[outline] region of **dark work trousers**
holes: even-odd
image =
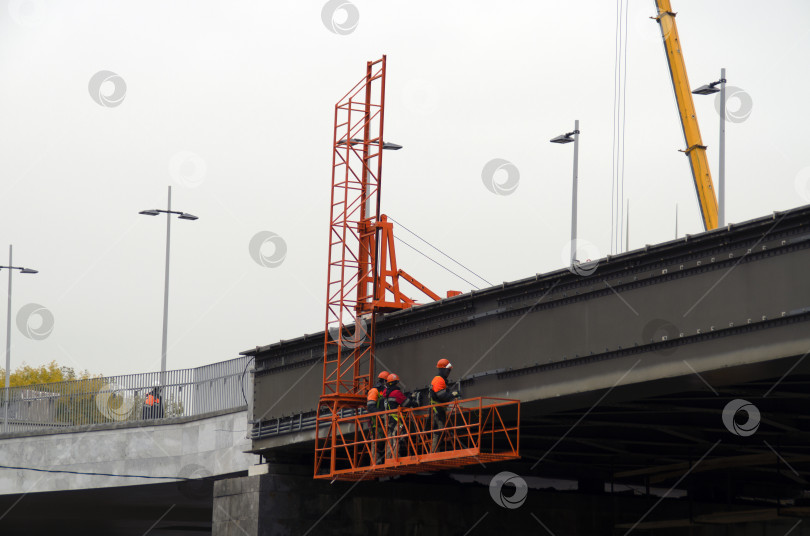
[[[402,432],[402,427],[399,420],[402,417],[396,414],[389,414],[387,417],[388,420],[387,425],[389,439],[386,451],[386,458],[395,458],[399,456],[400,439],[395,436]]]
[[[377,414],[376,408],[369,412],[370,416],[370,424],[368,437],[372,438],[371,445],[371,453],[372,463],[378,464],[383,463],[383,453],[384,451],[380,439],[384,437],[383,429],[384,423],[384,417]]]
[[[447,419],[446,406],[436,407],[435,406],[431,408],[431,423],[433,432],[432,439],[431,452],[437,452],[446,422]]]

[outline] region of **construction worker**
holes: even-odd
[[[153,383],[153,388],[146,397],[144,401],[144,405],[142,415],[143,419],[154,419],[163,417],[163,408],[161,398],[161,390],[158,382],[157,381]]]
[[[386,380],[390,373],[385,371],[379,373],[377,383],[368,391],[367,398],[367,410],[370,415],[384,409],[384,399],[381,393],[385,390],[386,384]],[[382,459],[383,449],[378,449],[377,440],[382,434],[382,430],[380,424],[380,418],[372,416],[370,424],[370,432],[375,441],[372,442],[372,456],[375,460],[377,464],[382,463]]]
[[[406,408],[413,406],[413,401],[404,394],[399,385],[399,376],[391,372],[386,379],[386,388],[383,394],[385,397],[385,410],[395,410],[401,407]],[[386,455],[387,458],[398,456],[399,452],[400,438],[394,437],[401,433],[403,428],[403,424],[400,420],[402,416],[394,413],[389,415],[387,424],[388,434],[391,438]]]
[[[452,370],[452,365],[448,359],[443,358],[438,361],[436,365],[438,374],[432,379],[429,393],[432,412],[431,422],[433,431],[432,438],[431,452],[436,452],[441,439],[442,431],[445,427],[447,416],[447,406],[436,404],[441,404],[453,401],[458,398],[459,394],[457,391],[451,391],[448,387],[447,380]]]
[[[386,386],[386,380],[389,375],[389,373],[385,371],[379,373],[377,383],[368,391],[367,400],[367,409],[369,413],[380,411],[384,406],[384,400],[382,394]]]

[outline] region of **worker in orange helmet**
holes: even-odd
[[[384,398],[382,394],[385,389],[386,383],[389,373],[385,371],[379,373],[377,383],[368,391],[367,398],[367,412],[371,414],[381,411],[384,407]],[[370,425],[372,437],[376,439],[382,435],[382,424],[379,418],[372,416]],[[378,464],[382,462],[382,449],[377,449],[377,441],[372,442],[372,454]]]
[[[155,381],[153,384],[153,388],[144,399],[144,404],[142,418],[145,419],[163,418],[162,390],[159,381]]]
[[[433,378],[429,392],[432,409],[431,413],[432,415],[431,422],[433,431],[432,438],[431,452],[436,452],[441,439],[442,431],[445,427],[447,416],[447,406],[438,404],[450,402],[458,398],[459,394],[457,391],[451,391],[448,387],[447,380],[452,370],[452,365],[448,359],[442,358],[436,363],[437,375]]]
[[[368,391],[367,398],[367,409],[369,413],[372,413],[378,411],[383,408],[384,399],[382,397],[382,393],[384,390],[389,373],[385,371],[379,373],[377,383]]]
[[[399,378],[397,374],[390,373],[386,380],[386,388],[383,394],[385,398],[385,410],[395,410],[401,407],[405,409],[414,405],[413,401],[404,394],[399,384]],[[401,414],[397,413],[390,413],[387,425],[390,441],[387,457],[391,457],[398,456],[399,452],[400,438],[396,437],[401,433],[402,429]]]
[[[389,410],[401,407],[406,408],[411,406],[412,402],[403,392],[399,383],[399,379],[398,374],[390,373],[386,380],[386,388],[383,393],[385,400],[385,409]]]

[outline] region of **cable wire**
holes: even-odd
[[[457,274],[448,268],[429,256],[413,246],[409,244],[400,238],[395,236],[396,240],[400,241],[402,243],[433,262],[444,269],[475,288],[476,290],[480,290],[480,287],[471,282]]]
[[[615,235],[615,217],[616,189],[616,141],[617,135],[616,131],[617,127],[618,79],[619,53],[619,38],[620,10],[621,0],[617,0],[614,49],[614,81],[613,112],[612,152],[611,183],[611,253],[614,253]]]
[[[490,286],[495,286],[490,282],[458,261],[451,257],[445,253],[440,249],[427,241],[417,234],[399,222],[395,220],[389,216],[389,219],[405,230],[449,259],[457,264],[486,283]]]
[[[186,477],[174,476],[161,476],[139,475],[101,473],[64,470],[47,469],[27,467],[23,467],[0,465],[0,469],[4,469],[25,470],[48,473],[60,473],[95,476],[103,476],[127,478],[163,479],[186,480],[201,480]]]
[[[622,204],[622,222],[625,217],[625,200],[624,194],[625,160],[626,151],[625,148],[626,122],[626,104],[627,82],[627,57],[628,27],[627,28],[629,6],[626,2],[624,10],[625,14],[624,29],[623,68],[622,99],[621,150],[621,193],[620,197]],[[622,242],[620,239],[620,247]],[[629,214],[626,215],[629,219]],[[629,225],[629,221],[626,223]]]
[[[255,356],[252,356],[250,360],[247,362],[244,370],[241,376],[241,389],[243,397],[244,400],[246,405],[249,405],[246,396],[244,388],[244,377],[248,370],[249,364],[255,360]]]

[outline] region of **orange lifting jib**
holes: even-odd
[[[316,439],[315,464],[315,478],[322,479],[355,481],[393,475],[418,473],[450,469],[476,464],[519,459],[519,435],[520,401],[512,399],[478,397],[442,404],[333,418],[330,424],[321,428],[321,436]],[[445,426],[435,429],[431,427],[431,413],[443,410],[446,414]]]
[[[388,312],[401,309],[406,309],[416,305],[416,301],[405,294],[400,287],[400,277],[408,282],[432,300],[437,301],[442,298],[402,269],[398,268],[394,243],[393,224],[388,220],[387,216],[382,214],[375,226],[379,229],[379,266],[376,277],[376,299],[367,305],[364,311]],[[461,293],[457,291],[448,291],[447,297],[451,297]]]

